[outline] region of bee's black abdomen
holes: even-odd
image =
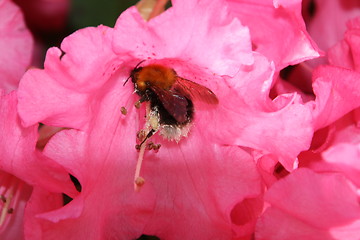
[[[177,121],[166,109],[163,104],[158,97],[153,91],[149,90],[148,90],[146,95],[150,102],[151,108],[151,109],[155,111],[155,110],[158,111],[159,115],[159,122],[160,124],[169,125],[183,125],[187,124],[192,121],[194,113],[194,109],[193,102],[189,99],[185,97],[184,98],[186,99],[187,103],[186,110],[186,114],[185,121],[181,122]]]

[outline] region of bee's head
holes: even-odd
[[[124,87],[130,78],[131,78],[132,82],[135,84],[137,81],[137,75],[140,70],[141,72],[142,67],[140,67],[138,66],[146,60],[141,60],[143,61],[140,61],[130,73],[129,77],[127,79],[124,83],[123,85]]]

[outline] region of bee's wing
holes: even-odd
[[[176,93],[169,90],[165,90],[161,88],[154,86],[150,87],[157,96],[164,107],[168,112],[177,122],[182,123],[186,122],[188,119],[188,105],[189,105],[188,101],[185,96]]]
[[[218,99],[214,93],[209,89],[206,87],[186,79],[177,76],[177,80],[174,84],[172,88],[176,91],[187,97],[192,100],[199,100],[206,103],[211,104],[218,104]]]

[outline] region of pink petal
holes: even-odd
[[[332,147],[322,153],[322,155],[325,161],[325,164],[328,163],[334,171],[341,172],[354,183],[360,188],[360,144],[356,144],[342,143],[344,144],[339,144]]]
[[[360,54],[359,50],[360,44],[360,18],[356,18],[349,21],[347,25],[348,29],[345,34],[343,40],[339,42],[333,47],[329,49],[328,56],[329,62],[333,65],[338,66],[357,71],[360,71],[360,57],[359,59]]]
[[[356,191],[353,186],[341,174],[318,174],[306,169],[299,169],[284,179],[280,180],[270,188],[265,197],[265,199],[271,206],[258,221],[256,232],[256,239],[357,239],[360,227],[360,209],[358,203]]]
[[[336,129],[331,136],[331,140],[326,149],[319,153],[315,154],[308,153],[300,158],[304,165],[318,172],[337,172],[341,173],[354,183],[358,188],[360,185],[360,169],[359,165],[360,143],[360,129],[352,125],[346,126],[338,124],[341,122],[345,122],[343,118],[336,123],[334,128]]]
[[[18,110],[23,122],[24,126],[30,126],[38,122],[41,122],[48,125],[63,126],[78,128],[84,127],[88,120],[90,113],[89,105],[90,100],[87,94],[82,94],[65,87],[60,83],[59,83],[44,71],[37,69],[30,69],[24,76],[21,81],[18,92],[19,98]]]
[[[272,154],[277,157],[286,169],[291,170],[297,167],[296,156],[302,151],[309,147],[313,132],[312,123],[312,117],[309,110],[299,99],[297,94],[286,95],[288,94],[280,95],[277,100],[273,101],[269,98],[269,92],[272,84],[273,68],[264,57],[255,54],[255,64],[249,69],[244,69],[237,74],[234,78],[223,84],[213,84],[212,88],[217,94],[220,101],[219,107],[213,111],[205,111],[198,116],[200,122],[197,127],[201,128],[219,142],[229,144],[237,144],[255,149],[265,154]]]
[[[307,25],[308,29],[310,35],[322,50],[326,51],[333,46],[342,39],[346,29],[346,22],[350,19],[355,17],[359,15],[360,11],[359,5],[357,0],[315,0],[315,15]]]
[[[105,26],[100,25],[97,28],[91,27],[79,30],[71,35],[65,38],[61,44],[61,51],[53,49],[53,51],[49,51],[44,64],[45,66],[45,70],[49,75],[54,76],[55,80],[71,90],[81,90],[83,92],[88,92],[97,89],[105,83],[114,73],[119,67],[120,61],[116,60],[117,56],[112,52],[111,43],[113,35],[113,29]]]
[[[34,187],[32,195],[27,204],[24,217],[25,219],[24,227],[24,231],[25,239],[30,240],[44,239],[43,236],[42,231],[45,231],[40,226],[36,224],[38,221],[42,221],[45,225],[47,221],[40,220],[37,214],[41,211],[50,211],[59,208],[63,205],[63,196],[60,194],[50,193],[40,188]],[[58,235],[57,238],[60,236],[62,235]]]
[[[13,92],[8,95],[2,96],[0,103],[0,128],[2,133],[0,137],[0,152],[2,157],[0,160],[0,169],[16,176],[31,185],[41,186],[49,190],[61,192],[66,192],[70,195],[75,195],[76,191],[73,187],[68,174],[64,171],[65,170],[50,159],[44,156],[34,148],[38,137],[37,130],[37,124],[27,128],[22,127],[19,120],[16,109],[17,101],[16,96],[16,92]]]
[[[9,0],[2,0],[0,3],[0,52],[1,50],[0,59],[0,88],[4,89],[7,91],[17,88],[19,80],[29,66],[33,49],[33,40],[30,33],[25,26],[23,16],[19,8]]]
[[[117,53],[122,55],[127,54],[131,54],[134,58],[145,59],[179,58],[185,62],[191,62],[192,64],[208,68],[208,70],[220,75],[234,75],[237,71],[240,64],[250,65],[253,61],[249,32],[247,28],[241,25],[237,19],[230,17],[229,12],[220,1],[212,1],[210,5],[207,1],[201,2],[191,1],[188,5],[175,4],[172,8],[148,22],[143,20],[135,7],[129,9],[120,16],[115,26],[114,48]],[[213,18],[214,14],[218,17]]]
[[[241,21],[244,25],[249,27],[251,36],[255,50],[265,55],[266,57],[275,62],[277,71],[289,65],[293,65],[306,60],[320,56],[317,46],[311,39],[308,34],[301,15],[301,0],[285,1],[270,1],[272,0],[263,1],[255,0],[247,1],[227,0],[231,10]]]
[[[92,115],[93,108],[96,108],[96,98],[102,97],[93,93],[103,88],[106,93],[106,88],[102,85],[110,79],[119,66],[115,56],[111,50],[110,42],[112,35],[112,29],[100,25],[98,28],[88,28],[80,30],[67,38],[62,42],[62,50],[66,52],[63,57],[61,50],[56,48],[49,49],[47,53],[44,70],[34,69],[27,72],[22,79],[19,89],[19,112],[25,125],[28,126],[40,121],[46,124],[51,125],[63,126],[77,128],[83,128],[89,120]]]
[[[321,66],[314,71],[313,76],[314,81],[313,86],[316,97],[315,103],[309,103],[309,107],[314,109],[313,114],[315,120],[314,123],[315,129],[319,129],[328,125],[352,110],[360,106],[360,94],[356,89],[360,88],[359,81],[360,75],[359,73],[341,68],[330,66]]]

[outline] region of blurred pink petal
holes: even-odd
[[[342,143],[344,144],[339,144],[332,147],[322,153],[322,155],[326,164],[333,165],[333,169],[338,172],[341,172],[354,183],[360,188],[360,143],[356,144]]]
[[[307,28],[310,35],[322,50],[326,51],[333,46],[342,39],[344,34],[346,30],[346,22],[350,19],[360,15],[360,4],[358,0],[315,0],[315,10],[314,15],[307,24]]]
[[[342,117],[342,116],[360,106],[360,92],[356,90],[360,88],[360,83],[358,80],[360,77],[360,73],[353,71],[337,67],[326,65],[317,68],[313,73],[313,87],[316,98],[314,103],[309,103],[309,107],[315,109],[313,110],[314,122],[314,126],[316,130],[324,127],[332,123]]]
[[[10,91],[17,88],[19,80],[29,66],[30,65],[33,48],[33,40],[31,34],[25,26],[23,16],[21,10],[13,3],[9,0],[0,0],[0,52],[1,50],[0,59],[0,88]]]
[[[308,35],[304,22],[301,15],[301,0],[284,1],[260,0],[243,1],[237,0],[227,0],[231,10],[235,16],[239,18],[242,24],[249,27],[252,41],[255,50],[263,54],[269,59],[275,62],[276,69],[279,70],[289,65],[293,65],[301,62],[310,59],[320,56],[319,51],[316,45]]]
[[[328,142],[324,147],[321,152],[317,152],[315,153],[310,151],[302,153],[300,157],[301,165],[312,169],[318,172],[334,172],[341,173],[354,183],[360,189],[360,151],[360,129],[353,124],[349,125],[338,124],[344,122],[345,116],[336,123],[331,125],[331,128],[334,128]]]
[[[32,30],[37,31],[50,32],[63,31],[67,22],[67,18],[69,13],[70,7],[70,0],[13,0],[22,8],[28,25]]]
[[[347,30],[342,41],[338,42],[335,46],[329,49],[328,56],[329,61],[331,65],[342,67],[360,72],[360,54],[359,50],[360,46],[360,18],[350,19],[347,25]],[[360,15],[360,8],[359,13]]]
[[[340,174],[317,174],[309,170],[304,169],[300,169],[295,171],[287,177],[279,181],[271,187],[265,195],[265,199],[271,206],[265,212],[258,222],[255,237],[256,240],[264,239],[268,240],[275,239],[321,239],[326,240],[341,239],[358,239],[360,227],[360,209],[357,197],[356,190],[353,185]]]

